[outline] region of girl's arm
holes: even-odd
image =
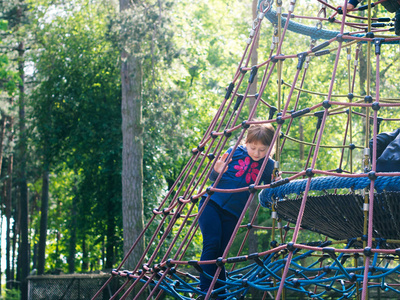
[[[227,151],[223,156],[218,158],[210,175],[209,178],[211,181],[215,181],[220,173],[224,173],[227,171],[228,167],[227,165],[225,169],[224,168],[225,162],[229,154]],[[231,159],[230,159],[229,163],[233,160]]]
[[[349,0],[347,4],[347,10],[349,10],[355,8],[359,3],[363,1],[364,0]],[[344,3],[343,5],[342,5],[338,7],[342,7],[343,10]]]
[[[272,179],[272,175],[274,168],[274,160],[266,158],[268,161],[263,174],[263,178],[261,179],[264,184],[268,184],[271,183]]]

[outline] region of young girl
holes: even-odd
[[[215,181],[220,172],[224,172],[216,188],[223,189],[234,189],[248,186],[254,183],[265,159],[269,159],[260,180],[267,184],[271,182],[271,178],[274,166],[274,161],[270,158],[265,158],[273,138],[275,131],[271,124],[259,124],[252,125],[248,129],[245,144],[237,147],[227,167],[223,171],[225,161],[232,150],[231,148],[221,157],[216,162],[214,168],[210,176],[210,180]],[[216,192],[212,194],[204,210],[199,219],[199,223],[203,238],[203,249],[201,257],[201,261],[214,260],[222,256],[242,212],[250,195],[250,191],[242,191],[244,192],[226,193]],[[200,275],[200,290],[207,291],[212,281],[202,273]],[[204,272],[212,276],[215,274],[217,267],[215,264],[206,264],[202,266]],[[218,279],[226,280],[225,270],[222,269]],[[205,194],[200,202],[200,207],[204,204],[207,194]],[[216,289],[220,286],[217,282]]]

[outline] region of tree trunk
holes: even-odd
[[[106,205],[109,212],[107,216],[107,228],[106,243],[105,248],[106,246],[105,261],[105,269],[112,269],[114,263],[116,259],[115,253],[116,243],[117,243],[116,238],[116,225],[114,209],[113,210],[114,204],[112,201],[108,201]],[[108,173],[107,185],[106,187],[107,191],[112,191],[112,186],[119,183],[115,182],[115,181],[111,172]],[[112,159],[108,159],[106,163],[111,171],[112,170],[114,163]],[[109,198],[113,197],[109,193]]]
[[[69,253],[67,261],[68,261],[68,272],[72,274],[73,273],[75,272],[75,256],[76,250],[77,220],[77,213],[78,197],[74,196],[73,200],[72,209],[71,216],[72,214],[71,223],[70,239],[69,248]],[[78,194],[77,193],[77,183],[75,182],[73,190],[74,190],[74,195]]]
[[[139,58],[130,53],[139,53],[139,49],[134,49],[129,53],[124,49],[122,49],[121,56],[122,61],[121,70],[122,92],[122,102],[121,106],[122,118],[122,133],[123,139],[122,162],[122,200],[124,252],[126,254],[142,231],[144,226],[143,221],[143,137],[142,112],[142,97],[141,93],[142,85],[142,66]],[[135,266],[144,249],[142,240],[137,246],[126,262],[124,267],[129,269]],[[130,0],[120,0],[120,8],[121,12],[132,8]],[[124,31],[124,27],[120,30]]]
[[[16,213],[20,211],[18,202],[17,204],[16,202],[16,208],[14,208],[18,211],[14,214],[14,221],[12,231],[12,243],[11,274],[10,278],[11,277],[13,281],[11,283],[11,288],[13,288],[17,287],[15,284],[16,281],[20,281],[18,269],[16,270],[15,271],[16,261],[18,266],[18,260],[19,256],[17,252],[17,244],[19,244],[20,238],[19,228],[20,218],[20,213]]]
[[[89,267],[89,263],[87,247],[86,242],[86,236],[87,235],[83,234],[82,245],[82,272],[87,272]]]
[[[5,137],[6,121],[7,117],[5,115],[1,114],[2,117],[0,123],[0,172],[2,171],[3,155],[4,143]]]
[[[11,250],[12,246],[11,235],[11,221],[12,201],[12,197],[13,163],[13,156],[12,151],[8,158],[7,173],[8,176],[6,182],[5,194],[6,208],[6,288],[11,289],[14,278],[12,270],[11,257]],[[9,123],[9,144],[13,144],[14,137],[13,134],[13,126],[14,120],[12,116],[9,116]],[[11,104],[12,106],[12,99]]]
[[[20,250],[21,255],[20,266],[19,266],[21,273],[21,300],[28,300],[27,280],[26,279],[29,274],[30,264],[28,238],[28,195],[26,173],[26,135],[25,112],[25,99],[24,80],[25,76],[24,69],[24,57],[25,47],[23,42],[20,42],[18,49],[18,65],[19,75],[21,82],[19,88],[20,92],[19,99],[19,137],[20,135],[19,144],[19,170],[18,179],[20,190],[21,220],[20,226],[21,238]]]
[[[115,233],[114,228],[115,230],[115,224],[113,216],[108,217],[107,228],[107,232],[106,253],[106,262],[105,267],[106,269],[110,269],[114,266],[113,265],[115,258],[114,250],[115,242]]]
[[[1,210],[0,213],[0,241],[4,241],[3,240],[3,235],[2,237],[3,229],[3,214]],[[2,293],[2,279],[3,275],[2,268],[2,259],[0,259],[0,296]],[[4,252],[2,251],[2,243],[0,242],[0,253]]]
[[[14,239],[13,237],[14,242],[13,246],[14,254],[14,258],[13,258],[15,261],[15,253],[17,253],[16,262],[17,267],[16,271],[15,280],[13,288],[18,287],[22,288],[21,287],[21,271],[22,269],[20,268],[21,262],[21,248],[16,249],[16,245],[21,245],[21,235],[20,233],[18,234],[14,234]],[[15,226],[16,227],[15,232],[18,232],[18,228],[19,227]],[[13,262],[13,265],[15,265],[15,262]]]
[[[0,152],[0,170],[1,178],[3,178],[4,174],[2,170],[3,154],[3,149],[5,134],[5,130],[6,118],[2,113],[1,115],[2,117],[0,123]],[[0,239],[2,242],[3,238],[2,234],[3,232],[3,211],[1,211],[0,214]],[[2,260],[0,260],[0,296],[2,293],[2,279],[3,275],[2,270]],[[4,202],[4,206],[6,205],[5,201],[4,193],[2,194],[0,205],[3,206],[3,202]],[[2,253],[2,243],[0,243],[0,253]],[[4,186],[3,184],[3,189],[2,191],[4,192]]]
[[[42,191],[41,208],[40,231],[38,254],[38,264],[37,271],[38,275],[44,274],[45,264],[45,260],[46,238],[47,234],[48,212],[49,190],[49,165],[46,161],[45,163],[42,178]],[[47,160],[47,158],[44,159]]]
[[[368,77],[368,68],[367,63],[368,65],[367,54],[367,45],[363,43],[359,56],[359,66],[360,88],[360,94],[361,96],[365,96],[369,94],[367,81]],[[367,128],[367,122],[368,121],[364,120],[361,136],[362,140],[362,144],[366,146],[364,147],[370,147],[366,145],[368,142],[365,138],[367,131],[369,136],[369,128]],[[365,114],[366,113],[366,109],[364,106],[361,110],[361,112]]]

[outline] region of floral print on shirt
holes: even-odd
[[[256,168],[258,167],[258,162],[254,162],[250,165],[250,163],[250,157],[247,157],[243,160],[238,160],[238,165],[233,166],[235,167],[233,168],[239,171],[235,174],[236,177],[240,177],[244,174],[248,167],[249,165],[251,166],[249,171],[246,175],[245,179],[247,184],[248,184],[252,181],[251,180],[255,181],[259,172],[260,171]]]

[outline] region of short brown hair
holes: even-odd
[[[275,130],[273,126],[269,123],[265,124],[253,124],[248,128],[247,132],[246,143],[248,143],[261,142],[263,145],[270,146],[274,135],[275,134]]]

